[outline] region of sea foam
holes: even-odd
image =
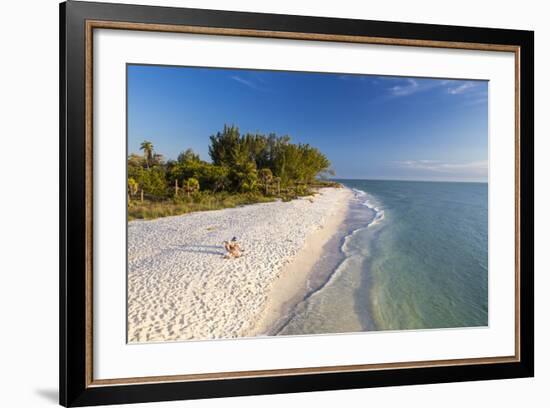
[[[361,204],[375,212],[375,216],[368,226],[369,227],[376,225],[381,222],[384,218],[384,211],[374,204],[368,198]],[[359,189],[353,188],[352,190],[355,194],[358,199],[362,199],[369,195],[364,191]]]

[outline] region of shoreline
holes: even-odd
[[[266,304],[265,310],[254,328],[246,336],[274,336],[273,330],[278,331],[281,320],[288,316],[292,310],[310,291],[308,283],[310,279],[315,272],[314,267],[322,257],[324,248],[339,231],[348,213],[350,200],[354,195],[348,187],[341,187],[348,192],[347,197],[333,213],[327,215],[328,219],[325,225],[310,233],[301,249],[289,263],[285,265],[278,279],[273,282]]]
[[[133,221],[128,223],[128,341],[132,343],[239,338],[260,335],[287,310],[307,291],[312,269],[323,254],[324,247],[339,230],[346,215],[353,192],[346,188],[321,188],[315,195],[286,202],[281,201],[251,205],[235,208],[193,213],[147,221]],[[244,256],[236,259],[225,259],[222,242],[236,235],[244,250]]]

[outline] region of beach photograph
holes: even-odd
[[[127,64],[127,343],[138,343],[232,339],[271,336],[321,335],[389,331],[488,327],[488,82],[480,80],[223,68]]]

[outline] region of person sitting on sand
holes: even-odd
[[[237,241],[237,237],[233,237],[230,241],[223,241],[224,247],[227,252],[225,256],[226,259],[233,258],[237,258],[241,256],[243,251]]]

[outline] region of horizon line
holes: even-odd
[[[341,180],[360,181],[394,181],[417,182],[423,182],[446,183],[471,183],[488,184],[489,182],[488,180],[484,181],[462,180],[436,180],[414,179],[410,179],[376,178],[341,178],[335,177],[328,180],[335,181]]]

